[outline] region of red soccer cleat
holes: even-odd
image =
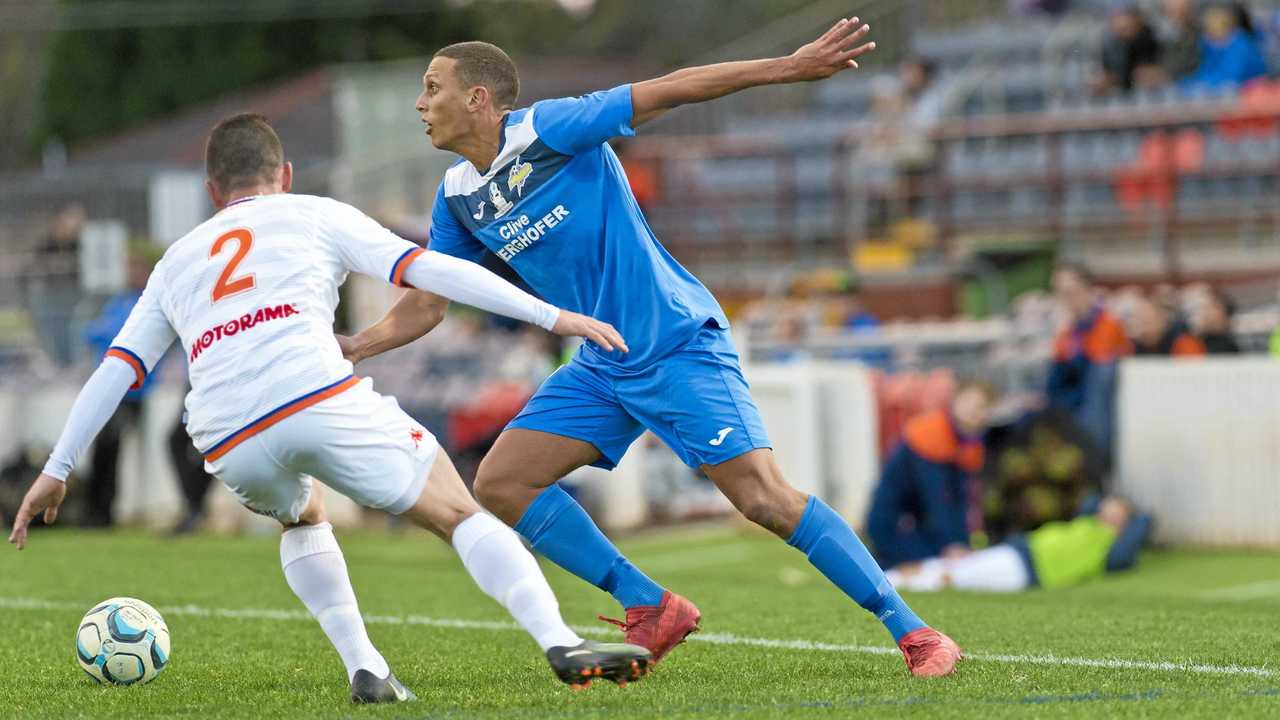
[[[902,637],[898,644],[910,672],[917,677],[941,677],[953,673],[956,664],[963,656],[961,649],[951,638],[929,627],[925,627],[913,631]]]
[[[694,604],[680,595],[665,591],[658,606],[638,606],[627,609],[625,622],[601,616],[601,620],[617,625],[624,631],[627,643],[647,648],[652,655],[651,666],[655,664],[676,646],[682,643],[688,635],[699,630],[700,612]]]

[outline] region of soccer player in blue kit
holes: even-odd
[[[854,18],[841,20],[820,37],[786,57],[687,68],[662,77],[574,98],[552,99],[514,110],[520,86],[515,65],[501,49],[487,43],[469,42],[444,47],[431,59],[416,106],[434,145],[462,156],[446,173],[434,203],[429,248],[475,262],[493,251],[549,302],[613,324],[629,345],[629,352],[607,352],[589,343],[547,380],[499,438],[477,471],[475,493],[483,505],[522,534],[536,550],[577,576],[612,594],[627,612],[622,627],[629,642],[648,648],[656,661],[698,628],[700,613],[692,602],[660,586],[624,557],[556,481],[578,467],[590,465],[611,469],[645,428],[655,433],[690,466],[702,469],[743,514],[802,552],[828,579],[883,623],[903,652],[909,670],[919,677],[951,674],[962,653],[953,640],[927,626],[899,596],[848,524],[819,498],[798,493],[783,477],[740,367],[725,314],[707,289],[667,253],[646,223],[608,139],[633,135],[635,128],[680,105],[710,100],[755,86],[823,79],[858,65],[854,60],[875,47],[863,41],[870,28]],[[382,320],[351,338],[339,338],[353,362],[419,338],[441,321],[445,300],[413,290],[400,299]]]

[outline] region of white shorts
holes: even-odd
[[[351,388],[288,417],[245,440],[224,455],[204,464],[207,471],[225,484],[248,509],[288,524],[296,523],[308,505],[313,477],[363,506],[399,515],[409,509],[420,496],[438,451],[437,438],[401,410],[394,398],[373,392],[371,380],[365,378]]]
[[[950,588],[964,591],[1015,592],[1027,589],[1031,583],[1031,577],[1021,554],[1008,544],[999,544],[955,559],[929,558],[910,570],[895,568],[885,573],[895,588],[923,592],[932,592]]]
[[[1031,579],[1022,555],[1010,545],[999,544],[953,560],[942,560],[951,579],[951,585],[954,589],[993,592],[1015,592],[1027,589],[1030,585]]]

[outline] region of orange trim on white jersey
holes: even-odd
[[[147,374],[147,370],[141,359],[131,351],[124,348],[113,346],[106,351],[104,357],[114,357],[123,361],[130,365],[134,369],[136,376],[136,380],[129,390],[136,390],[141,389],[145,381]]]
[[[405,272],[411,263],[418,257],[426,251],[421,248],[414,248],[405,252],[395,263],[391,271],[390,280],[393,285],[400,287],[410,287],[403,282],[403,277]]]
[[[349,376],[337,382],[290,401],[261,417],[215,444],[205,454],[206,461],[215,461],[246,440],[291,416],[305,409],[337,395],[357,385],[360,379],[353,376]]]

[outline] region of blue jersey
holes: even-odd
[[[708,324],[727,330],[728,320],[710,292],[661,246],[642,215],[617,156],[605,143],[613,137],[633,135],[631,88],[627,85],[579,97],[543,101],[506,115],[499,154],[485,173],[463,158],[448,170],[435,199],[430,234],[430,249],[478,262],[487,248],[513,267],[533,290],[554,305],[613,324],[628,343],[630,353],[607,353],[588,343],[578,355],[583,362],[606,369],[639,370],[689,343]]]

